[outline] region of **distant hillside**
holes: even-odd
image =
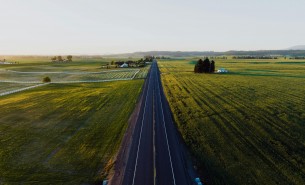
[[[294,50],[290,49],[292,50],[268,50],[248,51],[229,51],[223,52],[203,51],[156,51],[138,52],[121,54],[111,55],[106,55],[103,57],[132,57],[134,58],[141,57],[149,55],[157,56],[178,57],[192,57],[213,56],[220,56],[224,55],[239,56],[271,56],[269,55],[276,56],[305,56],[305,49],[303,50]]]
[[[305,50],[305,45],[299,45],[295,46],[288,48],[288,50]]]

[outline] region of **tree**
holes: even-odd
[[[51,82],[51,79],[48,77],[44,77],[43,79],[43,83],[47,83]]]
[[[197,73],[202,73],[204,68],[203,64],[204,66],[204,64],[202,60],[203,59],[199,59],[197,62],[196,66],[195,64],[194,72]]]
[[[55,62],[57,58],[56,56],[51,58],[52,62]]]
[[[196,73],[200,73],[199,70],[199,65],[197,63],[194,68],[194,72]]]
[[[144,56],[144,61],[147,62],[152,62],[154,58],[154,56]]]
[[[68,61],[71,62],[72,62],[72,55],[68,55],[67,58]]]
[[[197,63],[194,68],[194,72],[197,73],[213,73],[215,70],[215,62],[213,60],[210,62],[209,58],[205,58],[204,60],[200,59],[197,62]]]
[[[215,71],[215,61],[213,60],[212,59],[210,69],[210,73],[214,73]]]
[[[205,60],[203,62],[203,72],[206,73],[210,72],[210,62],[209,58],[205,58]]]
[[[57,56],[57,61],[61,61],[59,62],[63,61],[62,56]]]

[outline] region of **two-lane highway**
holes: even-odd
[[[133,135],[129,156],[123,179],[123,185],[185,185],[192,184],[192,181],[187,169],[186,160],[182,153],[182,149],[176,129],[172,119],[170,110],[162,88],[160,77],[160,73],[156,60],[152,64],[151,69],[148,75],[146,85],[143,90],[144,96],[139,115]]]

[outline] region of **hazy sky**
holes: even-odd
[[[103,54],[154,50],[215,51],[238,50],[281,49],[296,45],[305,44],[305,0],[299,0],[166,0],[0,0],[0,55],[11,54]]]

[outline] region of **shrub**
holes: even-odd
[[[43,83],[47,83],[51,82],[51,79],[48,77],[44,77],[43,79]]]

